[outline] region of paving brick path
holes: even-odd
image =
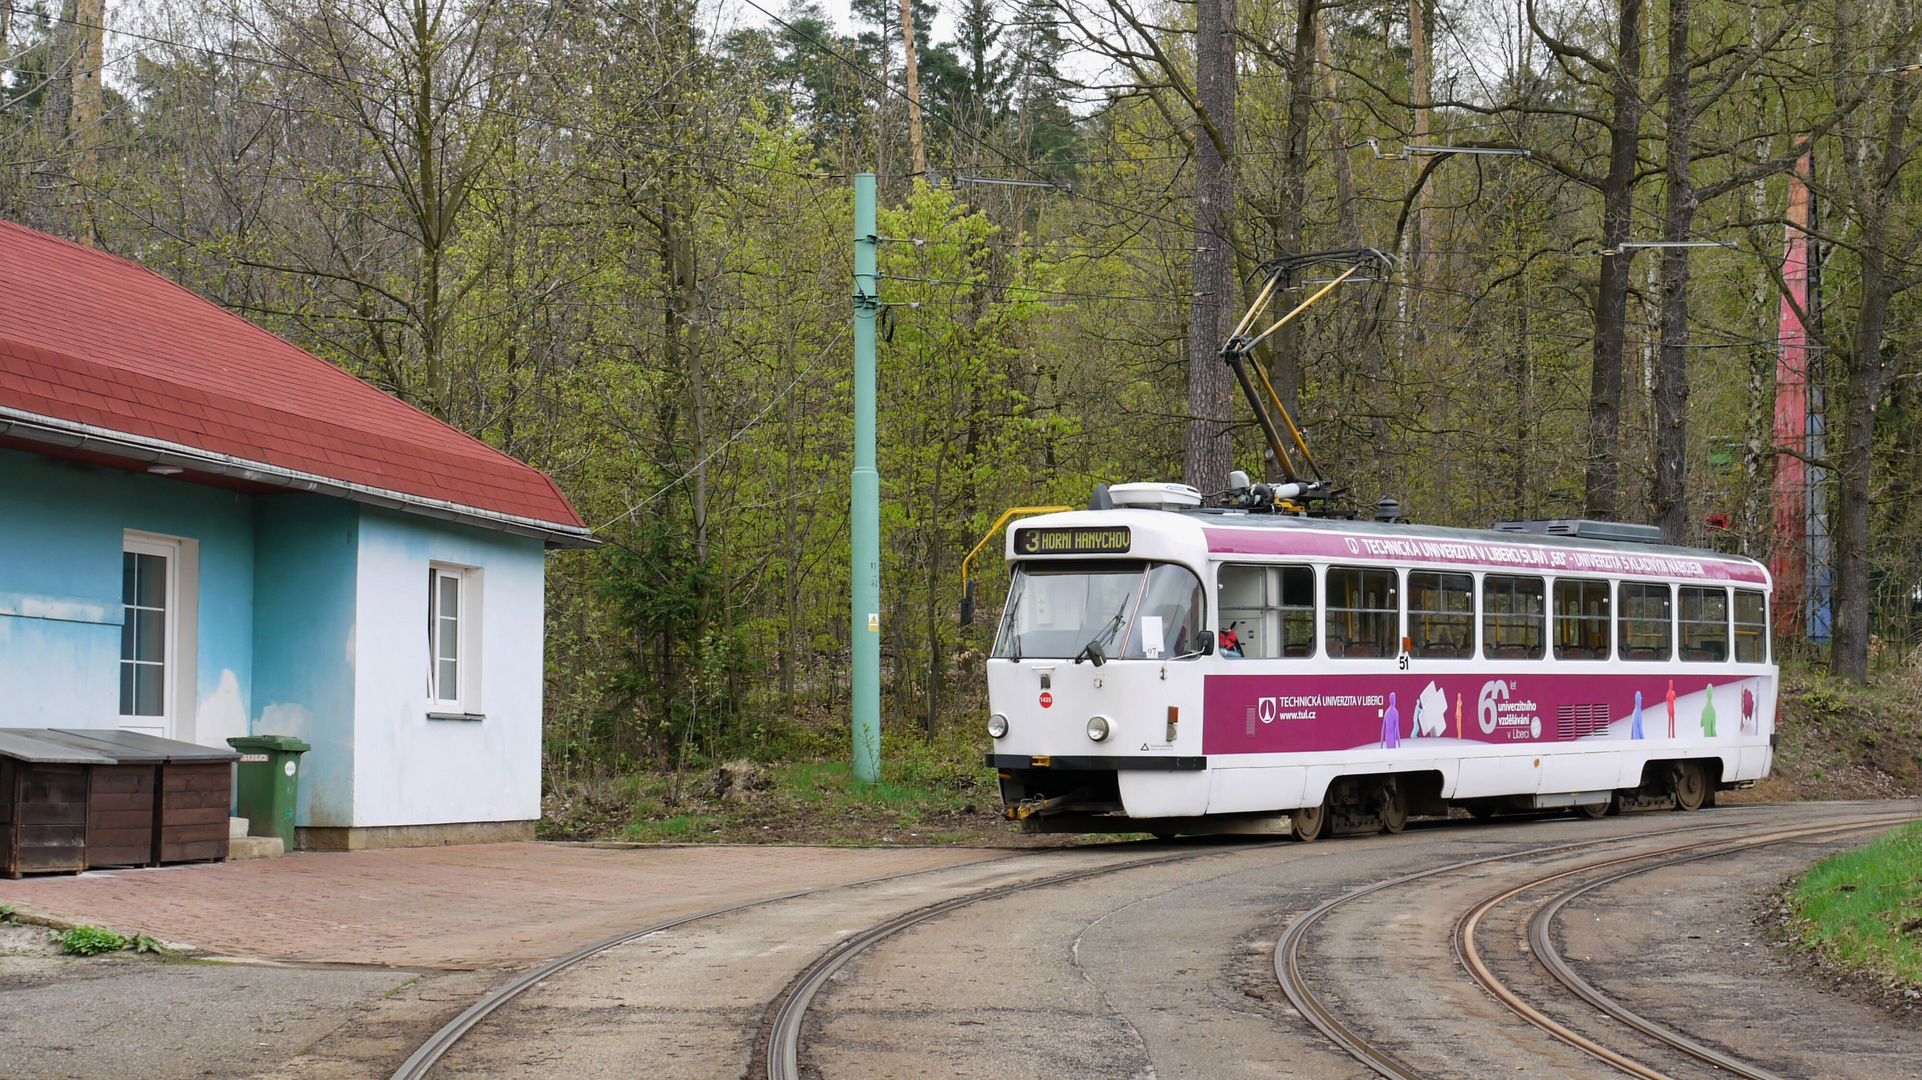
[[[619,932],[710,908],[802,889],[1000,857],[1005,852],[983,849],[921,848],[879,849],[701,846],[613,849],[531,843],[293,855],[276,859],[0,881],[0,901],[185,944],[216,954],[282,960],[383,964],[403,967],[480,968],[549,959]]]

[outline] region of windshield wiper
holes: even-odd
[[[1074,658],[1073,662],[1078,665],[1085,659],[1093,663],[1097,667],[1103,666],[1107,659],[1103,643],[1108,638],[1118,629],[1124,618],[1127,608],[1125,603],[1094,638],[1090,640]]]

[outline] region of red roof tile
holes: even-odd
[[[340,481],[569,528],[582,527],[582,519],[548,476],[131,262],[7,222],[0,222],[0,406],[220,454]]]

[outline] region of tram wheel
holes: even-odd
[[[1681,775],[1676,785],[1675,794],[1677,810],[1692,811],[1701,809],[1708,800],[1710,787],[1705,770],[1699,763],[1690,761],[1683,764]]]
[[[1612,806],[1612,799],[1606,802],[1589,804],[1579,804],[1573,808],[1577,816],[1593,819],[1600,819],[1606,817]]]
[[[1384,831],[1390,834],[1400,834],[1408,822],[1408,814],[1406,800],[1397,786],[1391,783],[1384,788],[1380,809],[1380,815]]]
[[[1321,804],[1311,807],[1304,807],[1293,810],[1290,815],[1291,827],[1291,834],[1295,840],[1306,843],[1316,841],[1324,831],[1327,818],[1327,804],[1325,800]]]

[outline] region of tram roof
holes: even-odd
[[[1384,557],[1397,561],[1456,563],[1578,573],[1598,573],[1645,577],[1706,578],[1765,584],[1772,581],[1766,565],[1746,556],[1690,547],[1493,529],[1474,529],[1206,509],[1155,510],[1118,508],[1113,510],[1078,510],[1025,519],[1019,525],[1093,526],[1109,521],[1138,528],[1179,522],[1209,534],[1231,530],[1270,535],[1289,532],[1397,542],[1392,546],[1363,544],[1361,550],[1319,552],[1332,557]],[[1229,538],[1208,535],[1210,554],[1318,554],[1308,550],[1262,550],[1259,545],[1242,548]],[[1595,552],[1615,557],[1607,560],[1576,559],[1563,563],[1515,559],[1515,553],[1527,550],[1542,552]],[[1683,564],[1718,564],[1721,572],[1692,571]],[[1449,543],[1478,545],[1461,552],[1432,546]],[[1409,541],[1422,546],[1417,550],[1406,549]]]

